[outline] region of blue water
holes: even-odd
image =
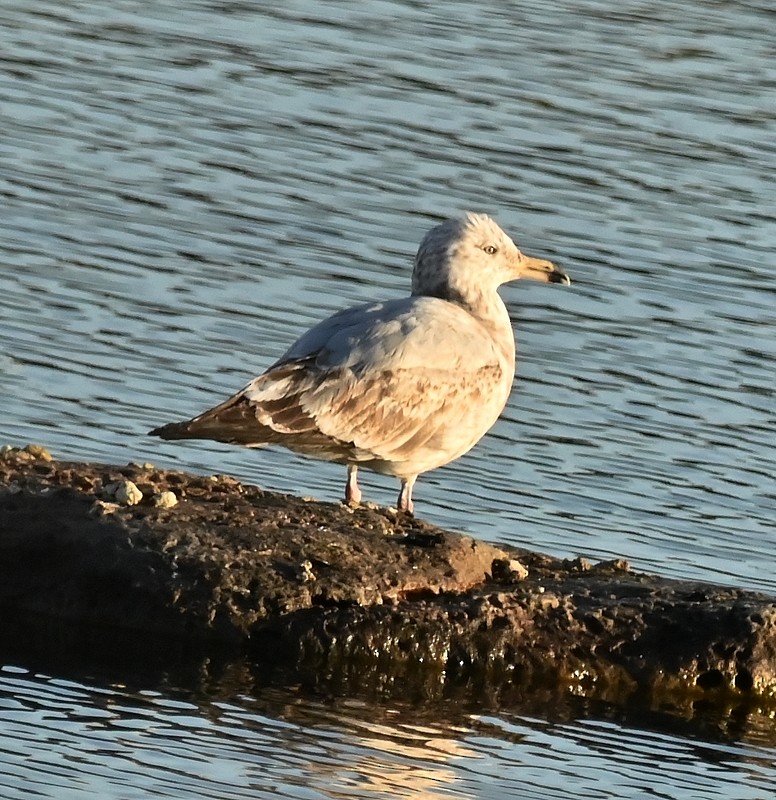
[[[752,725],[736,742],[718,734],[701,738],[678,723],[639,727],[612,719],[576,717],[556,706],[550,720],[511,711],[477,712],[443,704],[425,712],[399,705],[339,699],[321,700],[278,689],[237,693],[241,675],[233,675],[221,684],[211,682],[192,693],[176,685],[139,689],[118,685],[99,685],[7,667],[0,672],[0,785],[7,800],[36,797],[64,800],[87,798],[210,798],[218,800],[241,798],[495,798],[728,798],[765,800],[773,795],[773,732],[765,734]]]
[[[522,284],[504,289],[518,336],[518,377],[511,401],[493,432],[462,460],[420,478],[415,494],[418,515],[437,524],[565,556],[626,557],[638,568],[775,592],[774,365],[776,358],[776,132],[774,16],[770,3],[576,0],[562,4],[446,3],[444,9],[407,2],[249,4],[196,0],[166,3],[7,1],[0,4],[0,381],[2,441],[45,443],[58,457],[124,463],[131,460],[232,475],[270,488],[337,501],[345,484],[342,469],[280,452],[251,452],[215,444],[161,443],[144,436],[149,427],[208,408],[267,366],[310,324],[346,304],[407,293],[412,255],[423,233],[440,218],[464,208],[492,213],[527,252],[557,260],[574,279],[571,288]],[[346,796],[368,779],[374,794],[408,794],[406,772],[433,778],[426,796],[559,796],[626,797],[770,797],[775,778],[773,741],[702,746],[678,733],[648,733],[631,721],[612,726],[590,720],[562,725],[505,715],[448,729],[443,719],[429,721],[431,739],[452,742],[450,756],[388,756],[339,704],[305,719],[298,732],[314,755],[285,766],[279,711],[257,715],[249,692],[225,715],[194,690],[193,709],[170,709],[165,686],[139,704],[97,681],[69,690],[52,675],[20,672],[3,688],[15,716],[0,715],[0,762],[43,797],[237,796],[265,792],[297,797]],[[257,741],[232,731],[266,731],[270,779],[262,789],[235,761],[255,763]],[[24,756],[15,723],[47,736],[41,768]],[[363,476],[366,498],[386,505],[397,489],[388,478]],[[99,716],[103,693],[121,708],[116,727]],[[159,774],[110,740],[143,748]],[[352,769],[351,783],[333,784],[329,762]],[[141,734],[149,707],[168,727]],[[55,710],[35,699],[48,691]]]

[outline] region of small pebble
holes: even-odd
[[[118,511],[120,507],[118,503],[114,503],[96,500],[89,510],[90,515],[100,517],[112,514]]]
[[[38,459],[48,462],[53,460],[52,456],[48,450],[41,445],[33,444],[28,444],[22,449],[26,452]]]
[[[136,470],[141,471],[151,471],[155,469],[154,465],[152,463],[148,462],[141,463],[137,462],[129,462],[127,466]]]
[[[492,563],[491,571],[493,578],[499,581],[505,581],[514,582],[525,579],[529,573],[526,567],[517,559],[512,559],[504,558],[502,559],[495,559]]]
[[[621,558],[609,560],[599,562],[594,566],[598,569],[608,569],[613,571],[632,572],[630,564],[627,560]]]
[[[525,579],[529,575],[527,568],[522,563],[515,559],[511,559],[508,563],[508,567],[511,575],[521,580]]]
[[[137,505],[143,498],[143,494],[133,482],[129,480],[125,480],[114,483],[108,484],[103,491],[104,496],[113,499],[118,503],[124,505]]]
[[[170,508],[174,506],[178,503],[178,499],[174,492],[170,491],[163,491],[153,496],[153,506],[161,508]]]
[[[301,570],[301,574],[300,575],[302,582],[306,583],[315,581],[317,579],[312,569],[312,564],[310,560],[305,560],[300,564]]]
[[[116,491],[115,496],[116,501],[122,504],[131,505],[138,504],[143,498],[143,494],[136,485],[131,481],[127,480],[120,483]]]

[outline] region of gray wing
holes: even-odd
[[[313,357],[319,367],[350,367],[363,370],[381,368],[424,368],[434,364],[442,368],[456,368],[463,361],[470,362],[482,356],[483,340],[491,341],[480,323],[458,306],[435,298],[411,297],[392,301],[348,308],[333,315],[304,333],[273,366]]]
[[[511,387],[512,375],[487,331],[461,307],[433,298],[408,298],[387,303],[357,307],[340,312],[306,332],[277,363],[229,400],[183,425],[182,437],[200,437],[251,445],[280,443],[299,452],[339,461],[407,463],[408,473],[421,472],[448,461],[469,449],[493,423],[503,407]],[[172,437],[176,432],[167,425],[157,432]]]

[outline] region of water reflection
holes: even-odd
[[[249,665],[234,665],[217,680],[205,667],[198,687],[177,683],[173,675],[154,688],[131,688],[120,682],[104,683],[83,677],[57,678],[9,665],[0,671],[0,702],[4,733],[0,747],[4,797],[85,797],[89,796],[238,798],[279,796],[336,798],[361,796],[392,797],[403,794],[427,798],[456,797],[545,797],[554,791],[570,797],[618,797],[655,788],[665,797],[697,796],[712,781],[719,791],[739,792],[736,797],[756,797],[771,778],[772,762],[764,745],[774,742],[770,718],[746,744],[718,736],[699,742],[692,727],[678,719],[653,714],[647,728],[595,709],[597,718],[587,718],[591,710],[570,700],[559,704],[551,720],[503,709],[486,715],[458,702],[419,707],[354,699],[320,699],[295,689],[259,688]],[[743,781],[753,787],[750,794],[740,794]]]

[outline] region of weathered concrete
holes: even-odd
[[[351,509],[262,491],[225,477],[200,477],[143,466],[112,467],[45,460],[45,453],[10,450],[0,458],[0,616],[66,620],[88,628],[157,637],[215,649],[231,648],[275,668],[292,669],[345,690],[355,686],[401,690],[414,696],[434,696],[444,687],[467,685],[489,693],[519,686],[522,691],[566,691],[621,703],[646,693],[664,699],[756,697],[760,703],[776,696],[776,600],[760,594],[633,573],[621,562],[591,565],[581,559],[566,562],[525,551],[495,547],[385,510]]]

